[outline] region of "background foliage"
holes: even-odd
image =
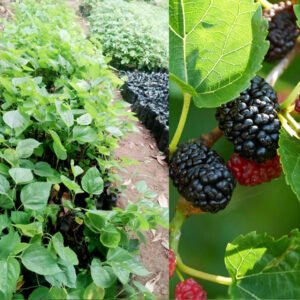
[[[156,69],[167,68],[168,64],[168,38],[167,31],[161,29],[168,27],[168,9],[163,7],[149,4],[142,1],[132,1],[116,0],[112,1],[106,0],[84,0],[82,8],[88,16],[91,27],[92,34],[96,36],[102,43],[104,54],[112,58],[112,64],[120,68],[155,70]]]

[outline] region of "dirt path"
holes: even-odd
[[[146,182],[150,190],[154,191],[159,196],[152,201],[157,201],[163,206],[168,206],[168,168],[163,159],[163,155],[158,149],[154,139],[149,131],[138,121],[136,125],[139,130],[139,132],[129,134],[120,142],[120,146],[117,150],[115,154],[118,159],[124,157],[140,162],[137,164],[125,167],[123,172],[119,173],[127,184],[127,188],[120,197],[119,206],[125,206],[127,199],[138,199],[138,192],[134,189],[135,183],[142,180]],[[164,300],[169,299],[169,286],[168,263],[167,251],[168,247],[168,230],[160,228],[147,234],[147,243],[141,245],[141,260],[145,267],[150,271],[150,275],[146,277],[135,278],[142,283],[156,295],[158,300]],[[89,33],[89,28],[87,23],[83,18],[79,17],[79,23],[87,36]],[[67,4],[71,7],[78,13],[79,9],[79,5],[77,0],[66,0]],[[116,98],[120,98],[120,94],[116,93]]]

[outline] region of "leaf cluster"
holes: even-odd
[[[142,69],[149,70],[164,69],[168,67],[168,43],[165,42],[168,40],[167,28],[168,24],[168,11],[167,9],[138,1],[133,1],[127,2],[123,0],[110,1],[108,0],[101,1],[97,0],[85,0],[83,4],[91,6],[88,19],[90,23],[92,34],[99,39],[103,47],[104,54],[112,58],[112,64],[118,68],[127,69]]]

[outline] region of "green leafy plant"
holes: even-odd
[[[200,286],[193,281],[184,280],[186,276],[212,282],[229,287],[228,291],[230,299],[296,299],[300,297],[298,285],[300,271],[299,240],[299,229],[294,229],[288,234],[276,239],[270,235],[253,232],[239,236],[227,245],[224,256],[225,266],[229,274],[228,277],[206,273],[184,263],[179,243],[182,231],[193,231],[192,225],[183,229],[183,225],[189,216],[206,212],[215,212],[225,208],[234,188],[230,168],[238,181],[242,178],[244,184],[253,185],[269,180],[268,176],[278,177],[279,160],[272,154],[262,151],[245,158],[245,154],[251,153],[253,146],[250,142],[243,147],[238,147],[248,138],[255,138],[255,130],[259,131],[260,120],[254,118],[258,107],[269,107],[264,111],[276,124],[270,128],[264,127],[267,132],[276,133],[271,137],[277,141],[276,145],[286,182],[300,200],[298,175],[299,141],[299,116],[295,111],[295,101],[299,98],[300,89],[299,82],[288,96],[280,97],[280,106],[272,88],[286,69],[299,55],[299,39],[294,41],[296,46],[282,58],[267,75],[266,81],[256,76],[261,69],[269,47],[269,37],[270,26],[266,17],[268,9],[273,9],[273,5],[266,1],[228,1],[223,3],[216,1],[186,1],[170,1],[170,73],[171,87],[184,98],[180,119],[174,128],[174,134],[170,146],[170,175],[180,195],[170,226],[170,240],[171,248],[175,255],[170,256],[173,274],[175,261],[177,273],[181,283],[176,286],[175,298],[189,289],[189,285],[198,290],[200,299],[206,299],[206,295]],[[217,117],[220,127],[188,143],[179,144],[191,109],[191,103],[200,109],[217,108]],[[224,134],[234,145],[236,153],[226,167],[223,159],[217,153],[210,149]],[[171,91],[170,104],[176,111],[179,102]],[[288,291],[277,287],[279,282],[284,282],[292,287]],[[254,151],[260,149],[260,141],[266,142],[258,137],[254,144]],[[203,257],[198,257],[193,261],[199,265],[205,265]],[[281,10],[293,15],[292,8],[287,5],[288,8],[279,6]],[[253,137],[245,131],[254,125]],[[262,156],[272,155],[272,165]],[[252,181],[245,180],[246,174],[252,174]],[[204,248],[207,241],[198,236]],[[294,12],[299,20],[299,12],[296,5]],[[238,123],[238,119],[246,122],[243,127]],[[199,126],[208,127],[203,119]],[[295,15],[290,17],[296,24]],[[222,224],[222,228],[226,231],[226,224]],[[232,151],[228,142],[228,152]],[[263,133],[264,138],[268,139],[267,134]],[[252,193],[249,188],[245,193]],[[254,227],[256,220],[251,220]],[[209,291],[207,297],[211,299]],[[217,236],[213,243],[216,244]]]
[[[111,299],[144,294],[151,298],[151,293],[134,281],[134,274],[143,276],[149,273],[138,260],[139,241],[144,240],[143,232],[159,225],[166,226],[166,215],[159,206],[147,201],[147,193],[140,193],[140,204],[129,204],[124,210],[111,208],[110,198],[115,192],[110,182],[117,182],[117,176],[112,170],[120,167],[119,162],[114,159],[113,152],[122,136],[133,129],[132,115],[126,111],[128,106],[124,102],[112,100],[114,91],[122,82],[109,70],[100,48],[84,38],[73,14],[63,1],[39,1],[27,0],[14,3],[14,20],[7,23],[4,31],[0,33],[0,98],[2,114],[0,121],[0,263],[2,271],[0,277],[0,299],[20,299]],[[109,205],[108,210],[101,210],[105,203]]]
[[[138,1],[132,1],[128,2],[121,0],[114,1],[86,0],[83,3],[82,10],[87,11],[89,15],[88,19],[90,23],[91,27],[92,36],[99,39],[103,47],[104,54],[112,58],[113,65],[123,69],[140,69],[153,70],[167,68],[168,64],[168,45],[166,42],[168,38],[166,29],[168,20],[167,13],[167,9]]]

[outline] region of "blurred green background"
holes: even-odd
[[[300,226],[300,203],[285,182],[283,174],[279,179],[254,187],[247,187],[237,186],[231,201],[225,210],[215,214],[205,214],[191,217],[184,223],[179,250],[183,260],[188,265],[197,269],[216,274],[228,276],[224,263],[224,253],[227,243],[235,239],[238,235],[247,233],[251,231],[266,232],[276,237],[286,234],[292,229]],[[216,109],[200,109],[192,105],[189,112],[188,119],[181,140],[183,142],[208,132],[217,126],[214,115]],[[289,93],[300,79],[299,73],[300,67],[300,57],[298,57],[285,72],[275,87],[276,91],[285,94]],[[176,129],[182,106],[182,96],[180,90],[174,85],[170,83],[170,141]],[[199,280],[200,284],[206,289],[209,299],[228,299],[227,287],[205,281]],[[224,137],[215,144],[214,149],[227,161],[233,152],[233,147]],[[179,195],[170,181],[170,220],[172,219]],[[175,273],[170,283],[170,298],[173,299],[175,286],[179,279]],[[265,77],[274,66],[266,63],[259,75]]]

